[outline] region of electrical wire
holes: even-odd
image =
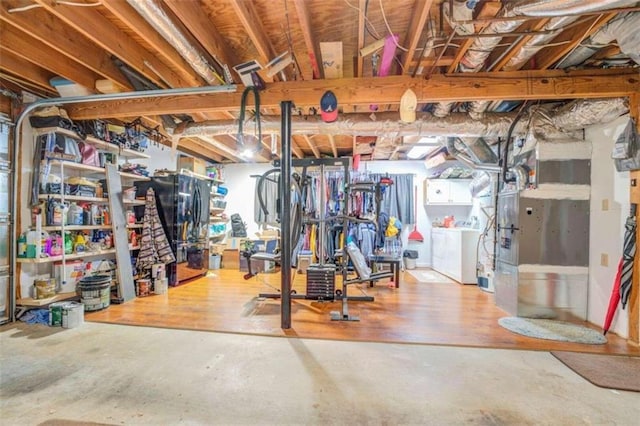
[[[102,2],[88,3],[81,3],[73,2],[62,0],[58,0],[54,3],[61,4],[70,6],[87,7],[93,7],[102,5]],[[36,8],[43,7],[39,4],[34,4],[26,6],[10,9],[7,11],[10,13],[21,12]]]
[[[358,7],[353,5],[347,0],[343,0],[349,7],[363,14],[365,22],[369,24],[375,33],[375,36],[374,34],[370,32],[370,31],[365,24],[365,26],[365,27],[369,33],[373,38],[377,40],[381,38],[382,37],[378,34],[373,25],[366,15],[366,8],[365,6],[365,11],[363,11]]]
[[[394,36],[394,34],[390,27],[390,26],[387,20],[386,13],[385,13],[382,0],[379,0],[380,10],[381,8],[381,13],[387,29],[392,38],[393,41],[397,48],[407,53],[408,49],[404,47],[399,44]]]

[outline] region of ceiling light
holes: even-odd
[[[251,149],[245,149],[241,152],[240,156],[246,158],[253,158],[255,151]]]
[[[410,151],[408,151],[407,156],[410,159],[419,159],[425,156],[426,155],[439,147],[439,145],[430,145],[432,146],[424,145],[420,145],[412,147]]]

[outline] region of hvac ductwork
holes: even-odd
[[[463,153],[456,147],[456,138],[448,137],[446,142],[446,146],[448,153],[457,159],[457,160],[471,168],[471,169],[493,173],[501,173],[501,167],[496,164],[478,164],[476,163]]]
[[[291,126],[293,134],[318,134],[389,137],[393,138],[405,136],[445,136],[494,138],[507,136],[510,125],[516,117],[516,113],[488,113],[480,120],[473,120],[467,114],[455,113],[443,118],[438,118],[428,113],[418,113],[416,121],[412,123],[404,123],[398,120],[398,115],[394,112],[376,113],[374,121],[368,113],[343,114],[335,123],[325,123],[320,116],[293,116]],[[525,134],[530,129],[535,129],[536,134],[550,140],[568,138],[581,138],[580,132],[571,133],[572,130],[581,129],[588,125],[606,122],[629,111],[623,99],[607,99],[578,101],[554,110],[547,107],[534,109],[538,113],[529,120],[520,120],[513,129],[513,134]],[[234,119],[225,121],[208,121],[188,124],[175,134],[181,137],[213,136],[237,134],[238,123]],[[261,116],[262,133],[276,133],[280,131],[281,122],[279,117],[269,117]],[[245,126],[245,133],[249,134],[253,131],[251,126]]]
[[[496,154],[485,140],[484,138],[460,138],[461,142],[466,146],[468,151],[469,151],[470,155],[474,159],[476,163],[497,163],[498,159]]]
[[[187,39],[175,25],[161,7],[152,0],[127,0],[128,3],[148,22],[159,32],[166,41],[170,43],[194,70],[210,85],[217,85],[223,83],[217,77],[211,66],[195,47],[189,43]]]
[[[586,40],[560,63],[560,68],[569,68],[583,63],[601,48],[616,40],[622,52],[629,56],[635,63],[640,64],[640,27],[640,12],[634,12],[622,15],[609,22],[601,28],[594,34]]]
[[[571,23],[573,18],[565,18],[566,15],[578,15],[591,12],[607,10],[622,7],[633,6],[638,2],[634,0],[613,0],[609,1],[595,0],[528,0],[515,2],[507,2],[497,17],[514,18],[519,16],[559,18],[550,22],[551,29],[558,29]],[[497,21],[490,24],[482,33],[487,34],[496,34],[496,37],[483,37],[477,38],[467,51],[461,60],[459,67],[461,72],[476,72],[481,70],[490,54],[502,39],[501,34],[511,32],[517,29],[524,21],[517,20]],[[433,114],[439,117],[445,117],[450,111],[453,103],[446,102],[437,104]],[[471,109],[475,117],[479,116],[488,106],[489,102],[473,103]],[[528,60],[527,53],[523,53],[518,57],[518,61],[524,61]],[[547,40],[539,40],[534,43],[543,43]]]

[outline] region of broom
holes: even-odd
[[[417,194],[418,190],[417,186],[415,186],[414,191],[414,207],[415,219],[414,230],[410,233],[408,237],[408,241],[423,242],[424,240],[423,236],[422,235],[417,229]]]

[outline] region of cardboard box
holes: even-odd
[[[238,249],[224,249],[222,256],[222,268],[225,269],[239,270],[240,266],[240,253]]]
[[[181,156],[179,159],[178,169],[186,169],[198,174],[205,175],[206,177],[206,173],[207,163],[203,160],[198,158]]]
[[[64,276],[62,270],[62,262],[54,262],[54,276],[59,284],[59,292],[64,293],[75,292],[77,284],[85,276],[85,263],[81,260],[74,261],[68,261],[65,263]]]

